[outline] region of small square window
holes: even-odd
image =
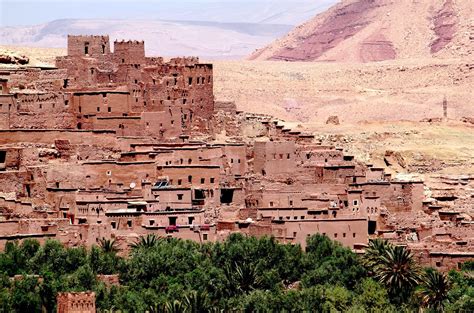
[[[204,184],[205,182],[205,178],[201,178],[201,184]]]
[[[208,234],[203,234],[203,241],[207,241],[208,239]]]
[[[210,183],[214,183],[215,181],[215,180],[212,176],[210,179]]]
[[[177,194],[178,201],[179,200],[183,200],[183,194]]]

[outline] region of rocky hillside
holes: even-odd
[[[253,60],[321,61],[367,62],[411,58],[442,57],[450,58],[465,57],[471,57],[474,50],[474,6],[472,0],[344,0],[305,23],[299,26],[287,35],[264,48],[254,52],[249,58]]]

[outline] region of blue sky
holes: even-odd
[[[298,24],[313,14],[337,2],[336,0],[194,0],[78,0],[0,0],[0,26],[11,26],[39,24],[58,19],[73,18],[139,19],[190,20],[239,23],[246,22],[261,22],[270,17],[269,21],[273,23],[286,24]],[[289,15],[281,18],[281,12],[288,11]]]

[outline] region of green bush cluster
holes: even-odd
[[[322,235],[315,235],[308,238],[306,252],[299,245],[281,244],[271,237],[256,238],[235,234],[223,242],[200,244],[194,242],[170,238],[159,238],[152,235],[141,238],[133,245],[127,257],[119,257],[118,247],[113,240],[101,240],[98,246],[87,249],[82,247],[66,248],[57,241],[49,240],[43,246],[34,240],[7,243],[4,252],[0,254],[0,312],[56,312],[56,292],[92,290],[96,292],[98,310],[102,312],[318,312],[413,312],[422,307],[428,312],[448,311],[453,312],[474,312],[474,286],[473,263],[466,263],[462,271],[451,271],[448,276],[431,269],[422,269],[416,264],[408,251],[381,241],[372,242],[365,256],[361,257],[346,248]],[[121,286],[107,286],[97,279],[97,274],[119,274]]]

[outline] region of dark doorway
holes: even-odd
[[[377,226],[377,222],[375,221],[368,221],[368,233],[371,234],[375,234],[375,233]]]
[[[193,197],[197,200],[206,199],[204,190],[200,189],[195,189],[194,191],[195,193],[195,197]]]
[[[169,225],[172,226],[176,226],[177,218],[178,217],[169,217]]]
[[[5,163],[6,157],[6,151],[0,151],[0,163]]]
[[[229,204],[233,202],[233,199],[234,189],[221,189],[221,191],[220,202],[223,204]]]

